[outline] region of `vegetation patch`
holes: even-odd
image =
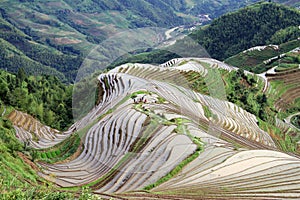
[[[176,128],[180,130],[181,129],[178,127],[182,127],[182,132],[188,136],[190,137],[193,142],[193,143],[197,145],[197,148],[195,152],[180,163],[176,167],[163,177],[158,180],[158,181],[143,188],[144,190],[148,191],[156,187],[169,180],[175,176],[188,164],[197,158],[201,153],[204,150],[203,143],[200,138],[192,136],[186,128],[185,125],[180,124],[180,125]],[[179,118],[179,122],[183,119]]]
[[[299,129],[300,129],[300,115],[295,115],[297,116],[292,117],[291,122],[293,125]]]
[[[259,2],[259,3],[249,6],[236,12],[225,15],[213,21],[207,28],[203,28],[194,32],[190,36],[206,49],[211,56],[216,59],[223,60],[237,54],[238,53],[249,48],[263,44],[267,44],[268,40],[281,29],[285,29],[289,27],[300,25],[300,12],[281,5],[267,2]],[[267,26],[263,21],[268,21]],[[279,19],[281,23],[277,24]]]
[[[189,132],[186,123],[190,122],[190,120],[183,118],[175,118],[169,121],[162,117],[152,114],[152,112],[147,111],[147,116],[151,116],[151,120],[153,120],[152,124],[154,124],[156,128],[158,127],[157,120],[154,120],[158,118],[159,118],[160,124],[163,119],[163,121],[167,121],[169,122],[165,122],[162,124],[169,125],[173,125],[171,124],[178,126],[173,130],[178,134],[183,134],[188,136],[193,142],[193,143],[197,145],[197,148],[194,154],[191,155],[184,160],[171,171],[166,175],[160,179],[155,183],[149,185],[144,188],[144,190],[150,190],[155,187],[167,181],[179,173],[182,169],[186,165],[191,162],[198,157],[203,150],[203,143],[202,143],[200,138],[192,136]],[[149,127],[151,128],[149,129],[153,131],[153,128]]]
[[[0,117],[0,166],[1,170],[0,177],[0,199],[6,200],[7,199],[71,199],[82,195],[73,193],[60,191],[50,183],[46,183],[45,180],[41,179],[31,167],[25,162],[21,158],[19,152],[28,153],[22,144],[16,139],[15,135],[15,131],[12,126],[11,122],[4,118]]]
[[[105,185],[122,167],[123,166],[127,163],[126,162],[135,156],[135,153],[132,153],[128,152],[128,153],[124,155],[121,159],[116,165],[112,167],[112,169],[99,179],[95,181],[88,184],[86,185],[89,187],[95,188],[99,188]]]
[[[68,138],[62,142],[56,145],[55,146],[45,150],[31,150],[31,154],[33,162],[34,161],[42,161],[50,163],[53,163],[65,160],[71,156],[77,151],[80,146],[81,142],[81,138],[79,134],[80,133],[74,133]]]
[[[18,110],[23,111],[35,117],[43,123],[53,128],[60,130],[66,130],[72,123],[72,86],[63,84],[58,78],[51,76],[28,76],[23,69],[20,69],[16,75],[14,75],[2,70],[0,72],[0,97],[1,95],[0,103],[11,106]]]
[[[193,90],[202,94],[206,94],[207,96],[209,93],[209,89],[208,89],[205,77],[204,77],[199,73],[192,71],[191,71],[187,73],[183,73],[183,74],[186,79],[186,80],[188,83],[189,88],[192,88]]]
[[[299,59],[296,54],[290,53],[289,52],[300,46],[300,41],[296,39],[297,40],[292,40],[287,42],[278,44],[278,49],[273,46],[268,46],[261,50],[254,50],[242,52],[238,54],[226,59],[225,62],[233,66],[246,70],[259,74],[264,72],[274,67],[278,66],[275,71],[279,70],[280,71],[286,69],[295,67],[295,64],[300,64]],[[285,55],[281,59],[279,55]],[[280,68],[283,67],[284,69]]]
[[[171,171],[166,175],[160,179],[156,182],[145,187],[143,189],[148,191],[169,180],[178,174],[182,169],[185,166],[194,160],[199,156],[202,151],[201,148],[198,148],[195,153],[191,155],[187,158],[184,160]]]
[[[278,146],[285,152],[296,152],[297,148],[297,142],[298,138],[291,137],[290,135],[285,132],[282,132],[281,129],[280,129],[274,125],[263,121],[259,119],[258,120],[258,124],[261,129],[269,133],[277,145]]]
[[[212,112],[209,108],[208,106],[204,105],[201,107],[203,108],[205,117],[209,119],[210,118],[212,117]]]

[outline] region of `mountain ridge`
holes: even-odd
[[[91,50],[108,37],[123,30],[149,26],[156,26],[167,27],[185,24],[184,20],[178,20],[184,17],[176,16],[181,14],[188,15],[191,9],[195,10],[185,19],[189,25],[195,20],[199,20],[199,15],[208,13],[202,13],[202,7],[208,7],[212,4],[221,5],[226,4],[226,8],[221,11],[236,9],[245,4],[244,1],[240,1],[241,5],[231,8],[232,5],[222,1],[208,2],[199,3],[192,1],[188,3],[184,1],[176,1],[175,5],[167,1],[143,1],[142,4],[146,6],[145,10],[138,7],[139,3],[112,1],[103,1],[99,2],[93,1],[85,1],[83,4],[78,1],[52,1],[44,3],[39,1],[20,1],[14,0],[1,2],[1,28],[0,33],[2,38],[20,50],[27,57],[37,62],[32,64],[42,69],[44,68],[46,73],[49,73],[48,67],[53,68],[52,72],[69,82],[73,82],[76,77],[76,73],[80,66],[83,60]],[[26,67],[26,64],[17,64],[10,70],[12,66],[2,63],[1,68],[7,68],[12,72],[16,72],[19,67]],[[7,37],[8,33],[15,36],[18,40]],[[5,63],[13,63],[10,59]],[[126,12],[126,6],[130,9]],[[165,22],[161,25],[159,21]],[[161,11],[155,13],[157,9]],[[143,25],[143,20],[147,21]],[[174,20],[178,22],[172,24]],[[216,9],[213,5],[212,10]],[[65,77],[61,77],[63,73]],[[246,2],[251,3],[256,1]],[[215,16],[220,16],[220,13]]]

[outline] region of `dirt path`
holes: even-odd
[[[33,169],[37,172],[40,171],[39,167],[27,157],[23,154],[23,153],[19,152],[17,153],[20,158]]]
[[[165,32],[166,40],[167,40],[172,38],[171,33],[175,31],[178,27],[173,27],[175,28],[170,29]]]
[[[263,88],[263,93],[265,93],[269,85],[268,79],[266,77],[267,72],[269,74],[274,74],[276,73],[275,70],[278,66],[276,66],[263,73],[259,74],[256,74],[260,77],[263,78],[263,79],[265,83],[264,90]]]

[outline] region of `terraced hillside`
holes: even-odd
[[[238,106],[227,101],[221,73],[238,70],[214,59],[187,58],[172,60],[159,66],[144,64],[126,64],[118,67],[98,77],[99,93],[99,104],[80,120],[71,126],[69,133],[76,132],[81,136],[82,144],[81,150],[70,159],[58,163],[42,162],[36,161],[41,168],[39,175],[63,188],[71,188],[75,190],[83,186],[88,186],[96,193],[116,194],[120,197],[131,198],[143,197],[151,199],[155,195],[168,198],[224,198],[237,199],[241,198],[252,199],[300,198],[299,190],[300,186],[300,160],[297,154],[283,152],[269,133],[261,129],[257,117]],[[22,119],[23,114],[15,111],[10,117],[17,125],[31,131],[29,124],[33,124],[27,119]],[[20,139],[27,135],[27,131],[19,131]],[[192,88],[199,86],[205,89],[197,92]],[[281,121],[282,129],[286,128],[286,123]],[[17,120],[16,114],[21,115]],[[33,141],[33,137],[28,140]]]
[[[299,159],[275,151],[259,150],[254,150],[250,151],[244,151],[231,156],[227,154],[227,159],[208,160],[216,165],[207,169],[203,162],[204,161],[197,160],[191,163],[194,167],[191,169],[187,168],[177,177],[163,184],[153,191],[177,194],[184,194],[192,197],[196,195],[213,198],[217,197],[224,198],[268,199],[299,198],[299,192],[297,191],[299,188]],[[225,162],[220,162],[225,160]]]
[[[290,57],[289,55],[297,53],[292,51],[298,48],[300,44],[300,40],[297,39],[293,40],[291,39],[287,42],[280,43],[275,45],[256,46],[239,53],[225,60],[226,63],[252,72],[258,73],[262,73],[269,69],[279,65],[278,61],[281,59],[277,59],[283,56]],[[300,37],[300,30],[297,26],[297,31],[296,38]],[[288,63],[292,63],[297,64],[298,62],[295,58],[295,60],[291,59]],[[281,60],[281,67],[285,62]],[[287,62],[287,58],[284,58]],[[292,58],[296,56],[291,56]]]
[[[273,68],[264,73],[269,82],[269,86],[268,95],[273,96],[276,101],[275,104],[275,108],[279,111],[284,111],[291,110],[291,112],[295,112],[299,108],[300,86],[299,88],[300,82],[299,78],[300,76],[299,47],[277,58],[273,62],[272,66],[274,66]]]
[[[62,133],[57,130],[51,128],[42,124],[34,118],[31,116],[25,113],[15,110],[8,116],[8,118],[13,124],[16,131],[16,136],[21,142],[26,143],[30,146],[38,149],[51,147],[61,142],[69,136],[71,132],[68,132]]]
[[[274,90],[276,90],[282,93],[281,97],[278,99],[275,105],[278,110],[285,109],[287,109],[291,104],[295,102],[296,99],[300,97],[300,86],[299,88],[300,80],[299,81],[300,73],[300,69],[298,68],[299,69],[287,70],[286,70],[282,72],[277,72],[273,74],[271,74],[267,73],[266,75],[269,81],[274,82],[282,82],[288,87],[284,88],[280,87],[281,86],[272,88]]]

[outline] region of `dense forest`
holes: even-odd
[[[32,115],[38,119],[43,123],[60,130],[66,130],[72,123],[72,86],[67,86],[64,84],[56,77],[48,75],[40,76],[27,76],[23,68],[20,68],[15,76],[14,75],[2,70],[0,72],[0,97],[1,95],[0,104],[3,106],[12,106],[16,109],[23,111]]]
[[[225,15],[212,22],[212,24],[197,31],[190,35],[194,39],[198,41],[210,54],[214,58],[223,60],[253,46],[264,45],[269,42],[286,42],[286,40],[290,39],[289,36],[296,37],[289,31],[295,29],[292,27],[300,25],[300,11],[277,4],[263,2],[265,3],[259,3],[245,8],[236,12]]]
[[[201,14],[210,13],[211,18],[216,18],[229,12],[230,11],[236,10],[240,8],[244,7],[252,3],[258,2],[261,0],[251,0],[249,1],[237,0],[232,3],[230,1],[226,1],[212,0],[214,1],[207,0],[203,0],[201,4],[197,4],[191,8],[190,12],[194,14]]]

